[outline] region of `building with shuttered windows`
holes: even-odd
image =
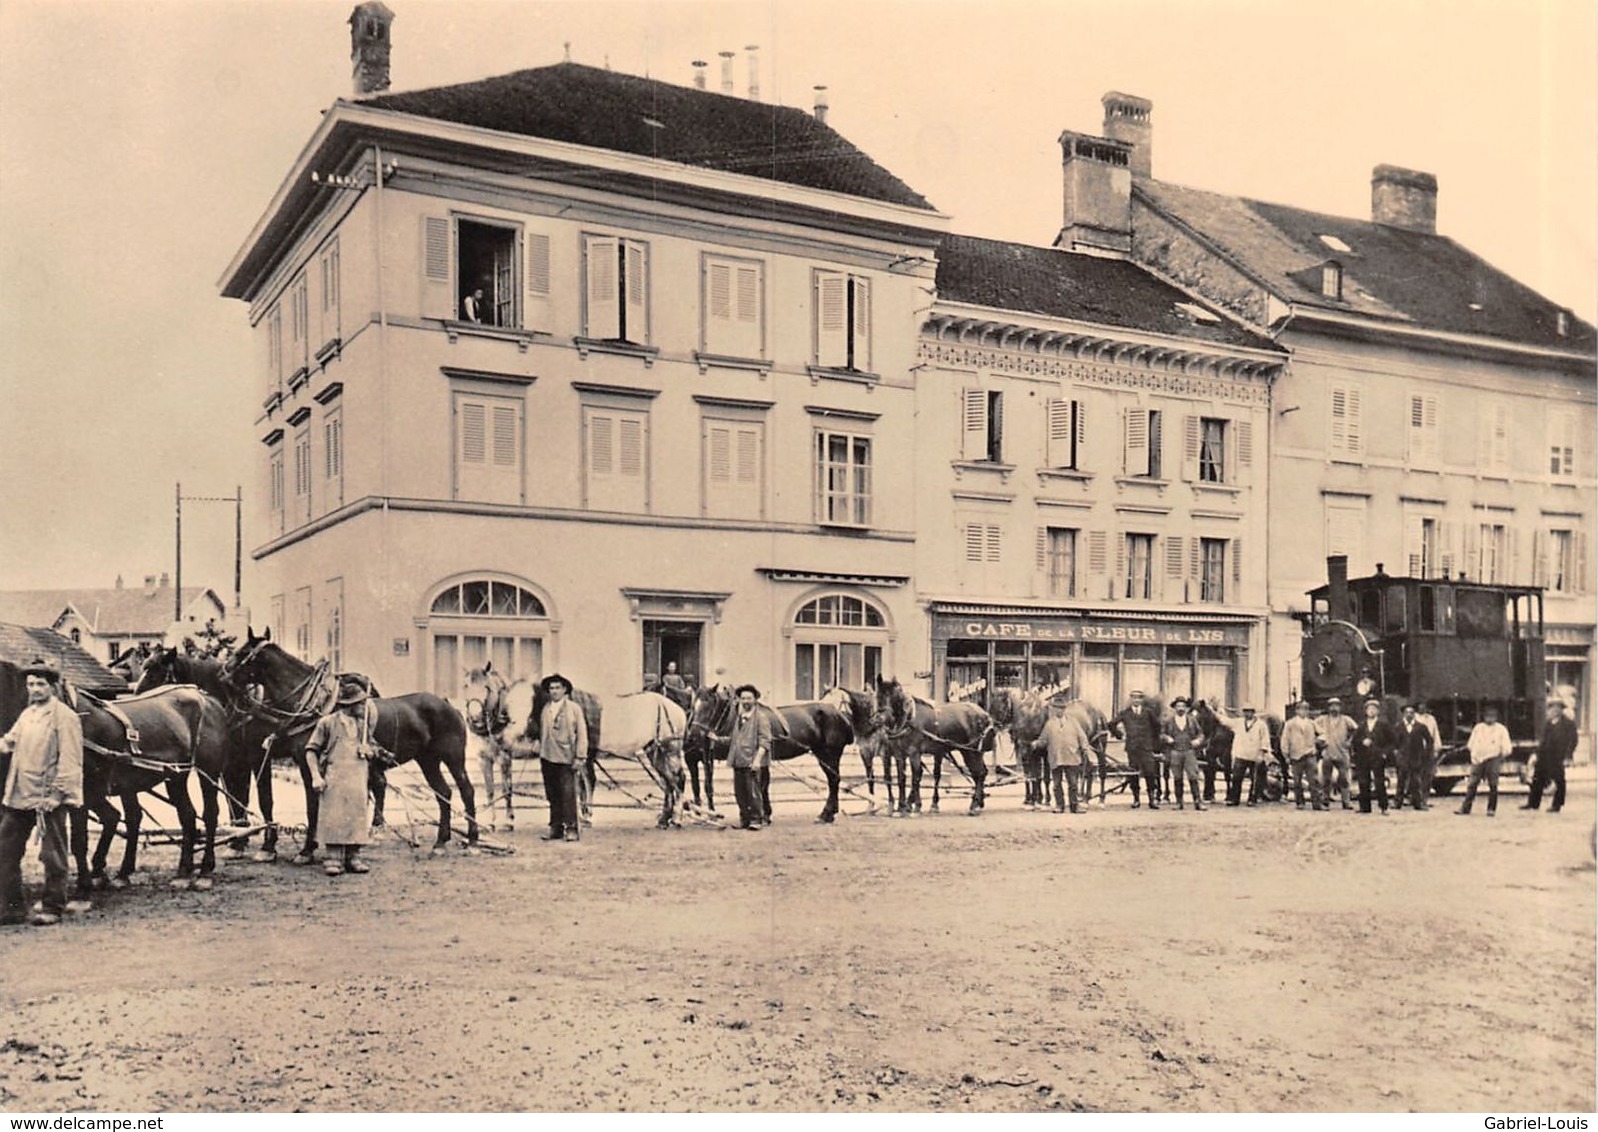
[[[935,247],[947,218],[814,115],[746,98],[564,63],[462,85],[403,93],[369,92],[334,102],[221,281],[223,294],[245,302],[260,345],[257,509],[267,528],[253,551],[258,594],[275,636],[300,655],[371,674],[381,686],[455,694],[465,670],[489,658],[510,677],[560,672],[599,692],[632,690],[671,661],[692,681],[751,680],[782,701],[916,666],[925,627],[908,583],[913,567],[913,323],[933,283]],[[358,76],[387,73],[362,61],[387,47],[391,15],[379,4],[362,4],[352,17]]]

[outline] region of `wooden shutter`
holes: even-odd
[[[1124,470],[1128,476],[1145,476],[1149,474],[1149,412],[1141,408],[1129,408],[1124,411]]]
[[[1410,515],[1404,518],[1404,550],[1406,566],[1405,572],[1408,577],[1421,577],[1423,573],[1424,557],[1424,516]]]
[[[1590,579],[1588,575],[1588,545],[1587,536],[1584,531],[1572,531],[1573,577],[1569,587],[1572,593],[1586,594],[1590,587]]]
[[[761,268],[755,264],[739,264],[734,273],[734,306],[736,333],[735,352],[738,356],[761,358],[764,349],[761,314]]]
[[[854,303],[852,337],[853,367],[858,370],[867,371],[871,370],[871,289],[869,280],[858,277],[851,277]]]
[[[1123,530],[1115,530],[1112,534],[1115,544],[1115,560],[1110,592],[1112,598],[1124,597],[1127,589],[1128,562],[1127,533]]]
[[[1107,571],[1107,548],[1108,534],[1104,529],[1088,531],[1087,546],[1087,572],[1097,585],[1085,587],[1087,596],[1096,597],[1105,592],[1106,586],[1104,581]]]
[[[962,438],[961,451],[962,459],[969,461],[981,461],[987,459],[989,429],[988,400],[986,391],[979,388],[964,388],[962,392]]]
[[[494,405],[492,409],[492,463],[497,468],[514,468],[517,461],[518,444],[517,431],[517,411],[514,405]]]
[[[624,242],[626,282],[625,307],[625,334],[627,341],[638,344],[649,344],[648,304],[648,252],[647,245],[631,240]]]
[[[550,329],[553,323],[550,306],[552,295],[551,256],[551,236],[541,232],[529,232],[525,234],[526,256],[525,280],[526,310],[522,325],[529,329]]]
[[[1549,581],[1548,557],[1549,551],[1549,534],[1541,530],[1536,530],[1531,533],[1532,560],[1531,565],[1531,584],[1535,586],[1547,586]]]
[[[1231,569],[1232,581],[1234,585],[1240,587],[1242,580],[1242,551],[1243,541],[1241,537],[1231,539],[1228,548],[1231,555]],[[1233,594],[1232,600],[1237,603],[1243,598],[1240,589]]]
[[[761,514],[761,474],[764,425],[758,422],[707,420],[705,424],[705,513],[714,517],[759,518]]]
[[[1426,469],[1437,469],[1440,465],[1440,451],[1438,421],[1438,398],[1434,395],[1411,395],[1409,418],[1409,460],[1412,465]]]
[[[448,319],[457,317],[455,298],[451,289],[453,254],[452,243],[453,225],[449,217],[423,216],[421,223],[421,258],[422,264],[420,306],[421,317]]]
[[[1459,558],[1458,547],[1459,535],[1457,523],[1444,521],[1439,523],[1438,544],[1438,575],[1445,580],[1452,579],[1458,568]]]
[[[646,413],[626,410],[588,407],[584,413],[587,435],[587,506],[599,510],[643,512],[647,510],[647,456],[648,430]]]
[[[1036,529],[1035,556],[1035,568],[1040,572],[1046,573],[1048,569],[1049,539],[1049,527],[1039,525]]]
[[[1171,535],[1166,537],[1166,559],[1167,575],[1171,578],[1180,578],[1184,576],[1185,570],[1185,554],[1184,537],[1180,535]],[[1192,540],[1196,549],[1199,541],[1196,537]]]
[[[733,329],[732,266],[727,263],[711,261],[706,264],[705,292],[706,348],[711,353],[732,355],[734,351],[732,343],[734,335]]]
[[[1334,453],[1349,456],[1357,456],[1363,453],[1361,391],[1357,386],[1334,386],[1331,390],[1331,447]]]
[[[1071,468],[1074,464],[1072,418],[1072,401],[1052,397],[1045,402],[1046,466],[1052,468]]]
[[[1244,418],[1237,418],[1231,425],[1234,441],[1229,447],[1231,450],[1228,454],[1235,470],[1231,477],[1232,481],[1240,484],[1247,483],[1251,477],[1252,461],[1252,421]]]
[[[712,486],[725,488],[732,484],[732,430],[730,426],[709,426],[707,432],[707,480]]]
[[[1465,527],[1464,560],[1463,568],[1471,580],[1482,581],[1482,574],[1480,558],[1481,523],[1475,519],[1467,523]]]
[[[612,339],[619,336],[621,306],[619,292],[619,245],[616,239],[608,237],[588,237],[585,247],[586,293],[587,298],[586,319],[586,336],[598,339]]]
[[[982,524],[972,523],[966,523],[964,532],[965,550],[965,561],[970,562],[983,562],[984,548],[984,530]]]
[[[1199,477],[1199,469],[1202,420],[1196,415],[1185,415],[1183,423],[1184,435],[1183,447],[1182,478],[1188,481],[1197,481]]]
[[[1001,540],[1001,527],[995,524],[985,525],[984,533],[985,543],[985,561],[992,563],[1000,562]]]
[[[816,361],[819,366],[837,368],[845,367],[848,362],[845,276],[835,272],[817,272],[815,278]]]

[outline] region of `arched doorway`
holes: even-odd
[[[460,699],[466,672],[488,661],[510,681],[524,678],[536,681],[544,675],[546,652],[552,628],[546,601],[527,582],[502,575],[476,575],[449,581],[432,594],[427,613],[427,628],[432,690],[438,695]]]

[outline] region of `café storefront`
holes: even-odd
[[[1101,616],[1084,611],[936,604],[931,609],[933,695],[936,700],[970,700],[986,706],[993,691],[1001,689],[1064,689],[1110,714],[1121,706],[1134,688],[1169,700],[1178,695],[1207,698],[1237,708],[1241,691],[1249,686],[1249,645],[1261,619],[1240,615],[1183,616],[1178,614]]]

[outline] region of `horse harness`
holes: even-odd
[[[127,745],[127,750],[119,750],[103,746],[85,737],[82,741],[85,749],[122,765],[144,770],[174,775],[187,772],[193,765],[192,751],[185,762],[167,762],[145,757],[140,746],[140,733],[126,713],[112,703],[86,692],[78,692],[93,703],[98,705],[119,722],[123,729]],[[89,712],[76,712],[86,718]],[[176,687],[195,687],[192,685],[179,685]]]
[[[969,753],[982,753],[983,744],[997,729],[990,716],[985,728],[974,744],[966,745],[929,731],[913,722],[914,716],[913,706],[917,703],[926,702],[912,699],[912,711],[907,714],[904,726],[896,730],[883,730],[884,737],[890,741],[896,741],[913,731],[938,744]]]

